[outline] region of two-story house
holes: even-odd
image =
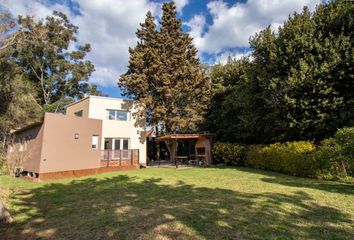
[[[13,167],[19,169],[22,173],[40,180],[80,176],[109,171],[137,168],[141,165],[146,165],[146,151],[145,120],[136,118],[137,106],[133,101],[107,97],[89,96],[67,106],[66,115],[61,114],[45,113],[43,120],[40,122],[15,131],[13,140],[8,149],[8,158]]]

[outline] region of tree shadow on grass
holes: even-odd
[[[181,181],[174,185],[164,184],[163,179],[157,178],[144,179],[122,175],[102,179],[92,178],[72,181],[66,184],[57,183],[47,184],[42,187],[21,193],[14,200],[18,208],[12,212],[17,223],[7,228],[0,228],[0,235],[5,237],[1,239],[164,239],[354,239],[353,224],[351,217],[334,208],[319,205],[304,192],[298,192],[290,194],[269,193],[255,194],[244,193],[230,190],[199,187],[188,185]]]

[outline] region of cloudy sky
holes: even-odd
[[[13,15],[19,15],[32,14],[42,18],[56,10],[66,13],[74,24],[79,27],[78,39],[80,43],[91,43],[92,49],[88,57],[95,65],[96,70],[91,77],[90,82],[97,84],[101,90],[113,97],[119,97],[120,93],[116,83],[120,74],[126,71],[129,57],[128,47],[136,44],[135,32],[140,22],[144,21],[145,14],[149,9],[158,19],[161,15],[161,7],[163,0],[39,0],[0,0],[1,9],[6,9]],[[291,14],[295,11],[301,11],[306,4],[312,11],[322,0],[210,0],[175,0],[178,12],[178,16],[183,22],[183,29],[188,32],[194,39],[194,43],[198,50],[202,62],[212,64],[219,62],[224,63],[229,55],[238,58],[250,52],[248,38],[270,24],[275,30]]]

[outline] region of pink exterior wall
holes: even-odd
[[[15,134],[14,143],[9,147],[7,156],[9,159],[14,158],[21,158],[22,162],[21,166],[27,171],[38,173],[39,171],[39,167],[41,155],[42,146],[43,130],[43,124],[38,124],[38,125],[28,129],[21,131]],[[20,152],[20,144],[21,138],[26,139],[26,143],[27,147]],[[12,149],[12,151],[9,150]]]
[[[100,139],[102,131],[102,120],[91,119],[82,117],[55,114],[49,113],[45,113],[44,130],[40,166],[39,173],[43,173],[63,171],[87,169],[96,168],[100,168],[100,155],[101,143]],[[98,135],[99,142],[96,150],[92,148],[92,135]],[[78,139],[75,139],[75,134],[78,134]]]

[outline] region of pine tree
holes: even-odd
[[[151,13],[148,13],[145,22],[137,32],[137,36],[139,40],[137,45],[134,49],[130,49],[130,59],[127,73],[121,76],[119,85],[123,90],[124,94],[140,102],[147,114],[147,122],[149,125],[158,126],[162,133],[170,133],[185,132],[195,130],[197,126],[202,120],[210,94],[209,80],[203,73],[200,62],[197,56],[197,51],[192,42],[192,38],[187,34],[183,32],[181,20],[176,18],[176,8],[173,2],[163,4],[163,15],[160,23],[161,27],[157,32]]]
[[[146,121],[152,126],[157,127],[158,123],[158,115],[155,109],[156,101],[156,90],[155,88],[157,81],[155,73],[157,64],[154,64],[158,58],[156,49],[157,43],[157,35],[156,24],[154,23],[154,19],[150,11],[146,15],[145,23],[140,24],[140,29],[137,30],[136,34],[138,41],[135,48],[129,48],[130,57],[128,71],[120,77],[120,81],[118,83],[119,87],[123,90],[123,94],[137,100],[139,100],[137,118],[146,117]]]

